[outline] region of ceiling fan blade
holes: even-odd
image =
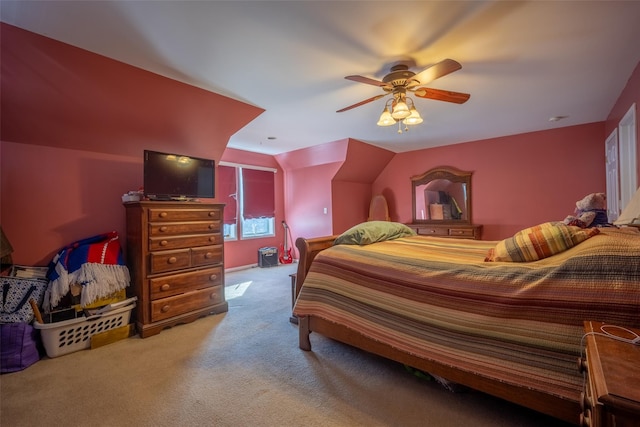
[[[341,109],[336,111],[339,112],[337,113],[346,111],[363,105],[377,100],[387,95],[388,94],[381,94],[370,98],[357,103]]]
[[[387,84],[381,81],[380,81],[366,77],[357,75],[349,75],[351,76],[346,76],[345,79],[361,83],[382,87],[382,86],[386,86]]]
[[[470,97],[470,94],[463,93],[436,89],[423,87],[415,89],[414,94],[418,97],[461,104],[465,103]]]
[[[416,74],[407,80],[407,84],[413,83],[423,85],[430,83],[434,80],[449,74],[462,68],[461,64],[454,60],[450,59],[447,59],[435,64]]]

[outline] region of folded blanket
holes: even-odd
[[[108,233],[98,235],[75,242],[65,247],[58,252],[50,264],[47,276],[49,284],[43,305],[46,312],[57,306],[70,289],[70,285],[76,283],[82,285],[81,306],[85,306],[94,302],[98,299],[106,297],[127,287],[130,283],[129,271],[124,262],[117,232],[113,231]]]

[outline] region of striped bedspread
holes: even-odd
[[[479,375],[576,401],[582,388],[582,377],[575,362],[580,355],[583,320],[596,320],[618,325],[640,326],[640,235],[634,230],[604,228],[601,233],[564,252],[542,260],[527,263],[485,262],[485,255],[498,242],[415,236],[362,246],[346,245],[333,246],[319,253],[312,264],[295,305],[294,314],[300,316],[312,315],[337,323],[408,353]]]

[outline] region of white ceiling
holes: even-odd
[[[397,152],[605,120],[640,59],[640,1],[385,1],[1,1],[0,17],[2,21],[114,59],[260,107],[267,110],[232,137],[229,147],[271,154],[276,154],[350,137]],[[425,122],[400,135],[395,127],[379,127],[375,125],[386,98],[340,114],[335,111],[383,92],[377,87],[345,80],[345,75],[361,75],[380,80],[396,60],[412,59],[417,72],[447,57],[457,60],[464,68],[427,85],[439,89],[470,93],[472,99],[461,105],[418,98],[415,103]],[[552,116],[569,116],[561,121],[548,121]]]

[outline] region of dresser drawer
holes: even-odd
[[[166,221],[194,221],[211,219],[209,220],[221,220],[221,209],[204,209],[194,208],[188,209],[152,208],[148,210],[148,218],[149,222]]]
[[[434,228],[430,227],[426,226],[428,227],[421,227],[417,228],[417,234],[422,235],[444,236],[448,236],[449,234],[448,229],[446,228]]]
[[[151,302],[151,320],[154,322],[159,321],[190,312],[198,309],[216,305],[224,301],[224,286],[217,286],[212,288],[203,289],[165,298]]]
[[[457,237],[471,238],[474,237],[474,230],[471,228],[457,228],[453,227],[448,230],[450,236]]]
[[[219,220],[215,220],[213,221],[199,221],[185,222],[149,223],[149,236],[155,237],[156,236],[175,235],[182,234],[215,232],[221,230],[221,224]]]
[[[149,279],[151,299],[154,300],[171,296],[199,289],[222,285],[222,266],[218,267],[210,268],[188,273],[184,273]]]
[[[153,237],[149,238],[149,250],[151,251],[177,249],[220,244],[224,242],[221,234],[217,233],[218,234],[199,234],[191,235],[173,236]]]
[[[199,266],[208,265],[216,263],[222,263],[222,245],[217,245],[215,246],[211,246],[195,248],[191,249],[191,258],[192,266]]]
[[[150,269],[150,274],[176,270],[186,268],[191,266],[191,256],[190,249],[182,249],[180,250],[175,250],[149,253],[150,261],[149,265]]]

